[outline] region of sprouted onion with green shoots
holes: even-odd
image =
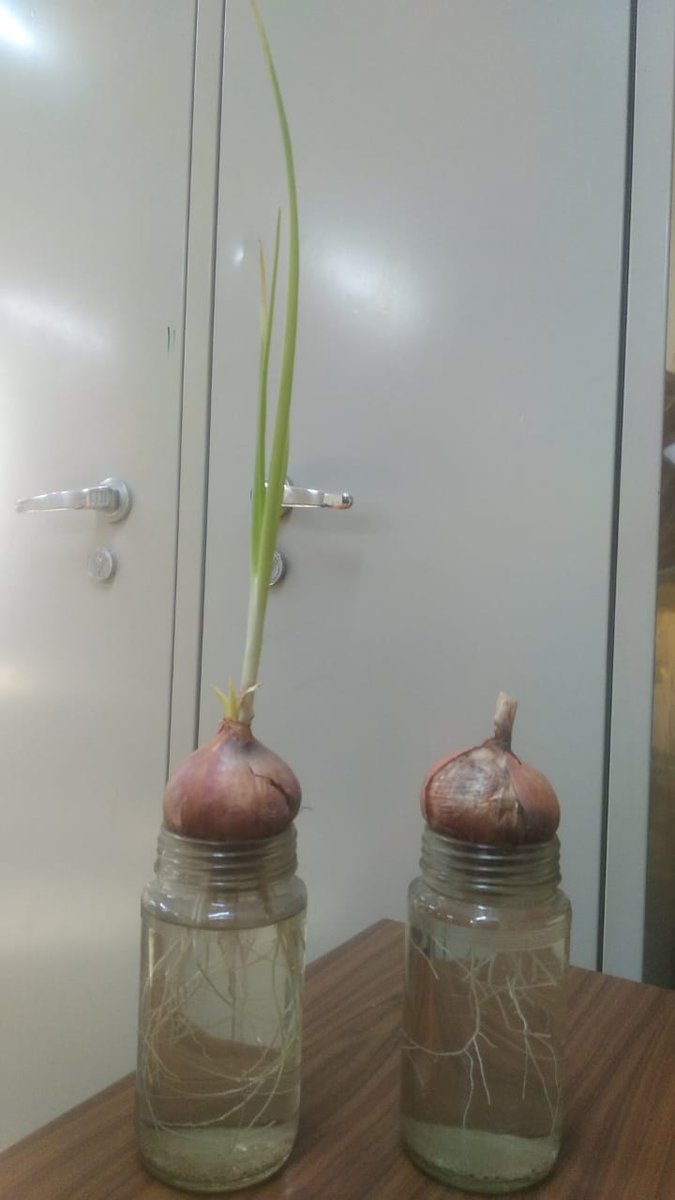
[[[516,756],[511,748],[512,731],[518,702],[502,692],[497,701],[493,736],[477,746],[455,752],[434,765],[425,778],[421,794],[422,811],[428,825],[436,832],[464,841],[489,845],[538,843],[553,839],[559,823],[560,813],[557,797],[548,779],[539,771]]]
[[[298,1118],[305,899],[304,886],[294,877],[295,839],[291,824],[300,806],[300,786],[291,768],[255,738],[251,729],[271,569],[282,505],[289,449],[289,425],[298,307],[298,219],[291,142],[274,65],[255,0],[250,1],[275,99],[283,143],[289,194],[288,287],[276,414],[268,459],[267,454],[267,388],[281,237],[281,217],[277,217],[270,279],[260,250],[261,322],[256,442],[252,492],[249,611],[241,679],[219,695],[225,715],[213,738],[187,758],[170,777],[164,795],[164,826],[160,843],[160,875],[146,912],[140,1010],[137,1129],[143,1158],[156,1176],[182,1188],[210,1191],[243,1187],[261,1180],[284,1164],[294,1142]],[[160,877],[169,862],[170,883]]]
[[[245,648],[239,689],[231,681],[227,695],[217,690],[225,715],[214,737],[185,760],[169,778],[164,799],[164,821],[172,831],[190,837],[213,840],[241,840],[271,836],[285,829],[296,816],[301,800],[300,784],[289,766],[255,738],[251,732],[270,579],[282,506],[289,454],[289,434],[298,309],[299,275],[299,244],[297,198],[292,146],[284,105],[266,33],[255,0],[250,0],[275,100],[284,153],[289,206],[288,265],[285,323],[276,412],[269,461],[266,455],[268,415],[267,391],[280,244],[281,215],[277,219],[271,277],[268,285],[264,254],[260,249],[261,315],[257,431],[252,491],[249,602]]]

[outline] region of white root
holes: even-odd
[[[269,1125],[269,1108],[278,1095],[285,1071],[294,1069],[299,1064],[300,1010],[296,992],[301,983],[302,946],[296,922],[278,923],[270,954],[260,954],[253,945],[252,931],[241,930],[218,940],[215,961],[203,960],[199,912],[194,912],[194,927],[187,927],[151,967],[141,995],[142,1048],[140,1077],[145,1110],[156,1131],[170,1131],[172,1136],[188,1136],[192,1130],[225,1127],[246,1130]],[[266,962],[274,1022],[270,1025],[270,1009],[259,1031],[255,1029],[259,1016],[247,991],[251,971]],[[226,1025],[228,1039],[240,1046],[259,1047],[259,1055],[229,1072],[226,1058],[212,1059],[204,1037],[213,1036],[226,1046],[223,1036]],[[220,1011],[214,1022],[192,1025],[188,1010],[205,989],[216,995]],[[173,1060],[173,1054],[191,1048],[191,1074],[202,1086],[194,1090],[187,1086]],[[161,1112],[163,1099],[184,1107],[185,1119],[167,1121]],[[214,1113],[201,1121],[190,1116],[190,1103],[216,1105]],[[247,1118],[239,1123],[239,1114],[248,1109]],[[214,1091],[207,1085],[212,1079]]]
[[[559,1064],[550,1029],[550,990],[559,988],[563,966],[553,948],[546,951],[500,951],[479,955],[472,952],[465,958],[449,956],[447,948],[431,936],[425,939],[428,953],[415,937],[409,945],[423,959],[432,978],[423,989],[426,1002],[431,998],[431,1015],[427,1014],[436,1035],[429,1045],[408,1036],[402,1049],[408,1057],[420,1087],[424,1085],[420,1059],[435,1062],[453,1059],[466,1062],[466,1081],[462,1128],[468,1128],[472,1106],[479,1086],[488,1106],[493,1104],[491,1084],[500,1068],[491,1063],[491,1050],[497,1054],[516,1049],[522,1057],[521,1099],[531,1092],[538,1101],[543,1097],[550,1120],[549,1133],[553,1131],[559,1114],[560,1098]],[[456,1027],[468,1021],[470,1028],[462,1038],[462,1044],[448,1049],[439,1048],[438,1030],[448,1026],[449,1015],[454,1011],[461,1014]],[[452,970],[452,987],[439,986],[441,969],[450,963]],[[439,1003],[447,1011],[439,1012]]]

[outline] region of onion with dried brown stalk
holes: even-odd
[[[557,829],[560,815],[557,797],[547,777],[513,753],[511,742],[517,701],[501,692],[497,702],[493,735],[478,745],[451,753],[431,768],[421,787],[421,808],[427,824],[423,839],[421,878],[411,883],[407,940],[402,1089],[403,1141],[410,1155],[430,1174],[463,1189],[500,1193],[528,1185],[548,1173],[559,1151],[561,1114],[561,1058],[569,927],[569,904],[559,889]]]
[[[511,747],[512,732],[518,702],[502,692],[497,701],[493,736],[473,748],[456,751],[435,764],[424,779],[421,796],[422,812],[429,826],[437,832],[468,842],[491,845],[536,843],[550,840],[557,830],[560,814],[558,799],[548,779],[539,771],[516,756]]]

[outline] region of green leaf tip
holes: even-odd
[[[240,702],[240,697],[238,696],[234,682],[230,678],[227,694],[215,685],[211,685],[213,691],[222,705],[224,717],[231,720],[239,720]]]

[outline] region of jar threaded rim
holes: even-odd
[[[175,878],[191,884],[207,883],[210,888],[254,888],[295,873],[297,865],[296,846],[296,831],[293,825],[270,837],[236,841],[211,841],[192,838],[176,833],[163,824],[159,831],[155,868],[158,876]]]
[[[420,866],[424,879],[439,892],[446,894],[490,895],[503,898],[516,897],[524,892],[554,892],[561,880],[559,861],[560,844],[557,837],[545,842],[516,845],[491,845],[462,841],[434,831],[427,825],[423,833]]]

